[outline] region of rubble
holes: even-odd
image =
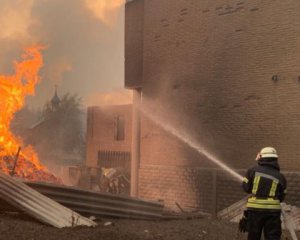
[[[106,222],[103,224],[105,227],[110,226],[114,224],[111,222]]]
[[[22,156],[19,156],[18,159],[17,163],[15,165],[15,158],[11,155],[3,155],[5,156],[0,156],[0,170],[7,173],[8,174],[12,174],[14,177],[19,178],[30,181],[45,181],[50,183],[61,184],[63,184],[62,183],[61,179],[57,178],[57,177],[50,173],[44,168],[38,168],[38,166],[33,163]]]

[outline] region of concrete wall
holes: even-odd
[[[206,149],[234,168],[247,168],[252,165],[257,151],[264,146],[273,146],[278,150],[281,166],[284,170],[300,171],[300,139],[300,83],[299,79],[300,45],[300,2],[295,0],[282,1],[278,0],[214,0],[143,0],[143,37],[130,36],[136,40],[131,42],[126,37],[126,69],[142,57],[142,90],[144,106],[149,103],[153,108],[148,112],[162,116],[163,124],[170,124],[183,131],[185,135],[200,143]],[[156,191],[153,181],[157,178],[146,172],[152,171],[153,167],[164,169],[167,165],[174,176],[177,169],[204,167],[213,167],[204,157],[198,154],[164,131],[145,116],[142,124],[140,186],[141,194],[146,197],[152,192]],[[126,4],[126,34],[132,34],[137,18],[141,13],[140,9],[133,7],[133,3],[140,4],[140,0],[136,0]],[[181,188],[176,184],[176,178],[169,178],[170,195],[160,195],[173,202],[181,196],[172,194]],[[138,41],[143,50],[130,54],[132,48]],[[130,79],[130,71],[127,71],[126,79]],[[126,88],[133,86],[125,82]],[[194,205],[200,205],[194,198]],[[135,30],[140,33],[140,25]]]
[[[108,106],[90,107],[88,108],[87,125],[87,150],[86,165],[92,167],[96,167],[98,159],[98,151],[110,151],[127,152],[131,152],[131,119],[132,105],[117,105],[115,106]],[[117,141],[115,138],[115,119],[119,116],[125,116],[125,137],[124,141]]]

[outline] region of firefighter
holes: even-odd
[[[280,172],[280,168],[278,162],[278,158],[277,151],[272,147],[265,147],[258,153],[256,159],[258,165],[248,170],[243,180],[243,190],[251,195],[247,201],[247,210],[246,212],[247,220],[248,240],[261,240],[262,231],[264,231],[264,236],[266,240],[280,240],[281,236],[281,206],[280,204],[284,199],[286,192],[286,185],[287,185],[285,177]]]

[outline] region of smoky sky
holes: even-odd
[[[36,88],[36,96],[27,98],[28,105],[34,107],[42,107],[46,101],[53,96],[55,85],[58,85],[58,94],[61,95],[67,92],[74,94],[78,94],[82,99],[84,104],[91,105],[97,105],[90,96],[99,93],[123,88],[124,82],[124,7],[119,8],[115,16],[114,21],[109,25],[94,16],[90,10],[86,7],[84,0],[27,0],[27,12],[22,12],[24,21],[29,21],[28,25],[21,24],[21,20],[13,18],[6,9],[11,9],[20,7],[20,13],[26,8],[19,5],[22,0],[0,0],[0,13],[8,14],[8,21],[13,21],[12,27],[18,24],[20,31],[16,33],[9,33],[9,22],[5,25],[5,18],[0,18],[4,26],[7,26],[7,31],[0,35],[0,54],[1,58],[0,63],[1,74],[12,72],[11,62],[18,57],[21,52],[22,48],[29,44],[38,43],[47,47],[42,52],[44,60],[44,65],[40,72],[41,81]],[[19,32],[24,30],[26,27],[26,34],[20,34]],[[89,98],[89,102],[85,101]]]

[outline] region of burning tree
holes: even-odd
[[[10,130],[10,124],[14,116],[14,114],[24,106],[25,96],[34,94],[35,86],[40,80],[38,73],[43,64],[42,54],[39,52],[44,48],[40,46],[33,46],[25,49],[20,61],[16,61],[14,64],[15,75],[0,75],[0,97],[1,101],[0,108],[0,169],[6,173],[10,173],[14,165],[14,157],[20,145],[22,147],[22,151],[20,152],[18,164],[15,169],[15,174],[20,177],[31,180],[42,180],[57,181],[53,175],[47,172],[45,167],[41,164],[35,151],[31,146],[24,146],[22,139],[20,137],[16,137]]]

